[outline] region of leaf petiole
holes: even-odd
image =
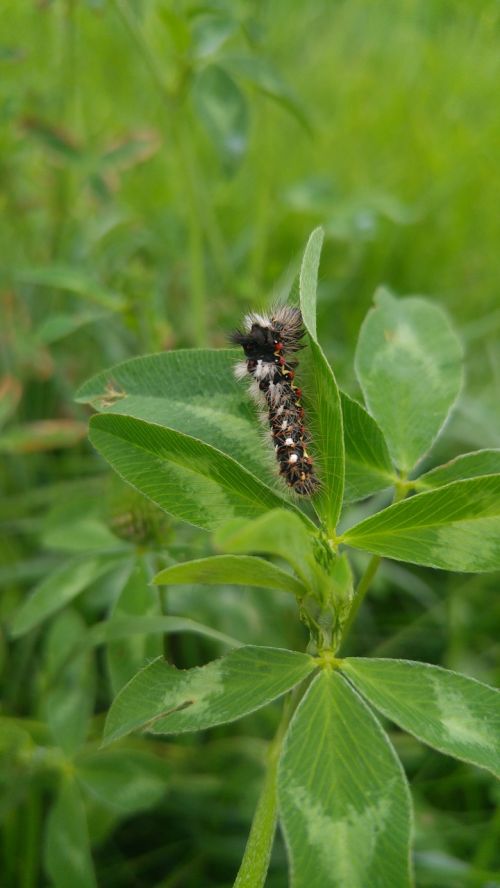
[[[370,560],[356,588],[351,608],[343,630],[340,646],[344,646],[349,633],[358,613],[359,609],[370,586],[376,574],[382,559],[380,555],[373,555]],[[393,504],[402,500],[413,487],[413,482],[409,481],[406,476],[402,475],[395,485],[395,490],[393,500]]]
[[[274,840],[278,816],[277,805],[277,773],[283,741],[291,718],[304,694],[307,684],[303,682],[291,691],[284,704],[282,715],[277,731],[268,751],[268,764],[259,800],[255,811],[249,836],[243,858],[233,888],[263,888],[265,883]]]

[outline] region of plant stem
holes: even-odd
[[[76,55],[77,39],[77,3],[73,0],[67,0],[61,7],[62,18],[57,51],[60,56],[62,75],[60,79],[61,89],[58,98],[58,119],[62,122],[74,133],[74,110],[77,85]],[[53,208],[54,216],[51,237],[51,257],[55,262],[63,251],[64,242],[75,194],[75,171],[69,165],[63,165],[56,171],[53,192]],[[56,297],[53,291],[51,301],[47,307],[49,314],[57,304]]]
[[[168,587],[160,587],[160,593],[161,611],[164,616],[168,616],[169,612],[168,607]],[[169,662],[171,645],[168,633],[164,632],[162,638],[162,642],[163,656],[166,661]]]
[[[368,564],[366,569],[359,582],[356,588],[352,605],[342,633],[341,646],[344,646],[346,640],[358,613],[359,609],[368,590],[381,562],[381,556],[373,555]],[[399,502],[405,497],[411,488],[411,483],[407,480],[406,476],[402,476],[395,485],[395,489],[392,504]]]
[[[190,285],[189,324],[193,343],[197,348],[206,345],[207,335],[207,294],[204,247],[204,236],[199,208],[189,140],[185,135],[182,121],[176,113],[175,124],[172,135],[176,151],[177,165],[182,174],[184,198],[186,206],[189,241],[189,265]]]
[[[234,888],[257,888],[264,885],[266,877],[273,844],[277,821],[277,791],[276,782],[279,757],[275,754],[270,758],[259,800],[254,816],[243,859],[234,884]]]
[[[356,589],[352,606],[345,624],[342,636],[342,645],[344,645],[353,623],[356,617],[362,602],[378,569],[381,560],[381,556],[373,555],[369,562],[365,571],[360,580]]]
[[[27,802],[26,815],[26,819],[24,831],[24,842],[22,868],[22,873],[20,883],[20,888],[35,888],[38,882],[38,866],[39,838],[41,819],[41,805],[39,792],[37,788],[33,787],[29,798]]]
[[[259,140],[260,150],[267,160],[263,167],[256,186],[254,216],[254,229],[255,233],[253,246],[250,256],[250,274],[255,290],[262,288],[262,273],[268,242],[268,236],[273,210],[274,153],[269,144],[268,110],[265,103],[261,109],[259,124]]]
[[[303,683],[293,690],[286,701],[278,729],[269,749],[267,770],[242,861],[233,888],[262,888],[265,883],[277,822],[277,773],[283,740],[290,720],[307,686]]]
[[[166,107],[170,110],[172,105],[172,96],[164,81],[163,70],[156,57],[151,51],[140,26],[126,0],[113,0],[113,4],[118,14],[147,65],[164,103]]]

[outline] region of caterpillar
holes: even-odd
[[[316,492],[320,483],[314,471],[313,460],[305,448],[311,437],[304,424],[304,409],[301,403],[302,390],[293,382],[298,361],[289,358],[303,347],[301,341],[305,333],[300,310],[296,307],[284,306],[273,310],[269,316],[252,313],[243,318],[243,330],[235,330],[229,337],[232,343],[243,347],[246,360],[236,364],[234,372],[239,380],[249,374],[252,378],[250,392],[261,408],[266,411],[280,473],[289,487],[298,494],[308,496]]]

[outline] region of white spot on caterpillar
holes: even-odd
[[[290,437],[287,437],[285,441],[285,446],[290,447],[294,447],[295,445],[295,444],[294,440]]]
[[[269,402],[273,407],[277,407],[277,414],[280,409],[278,406],[283,397],[284,387],[282,383],[271,383],[268,392]]]
[[[263,405],[265,402],[264,394],[260,389],[258,383],[253,379],[249,387],[249,391],[252,397],[259,405]]]
[[[261,359],[258,359],[254,374],[254,378],[258,380],[264,380],[269,378],[273,376],[275,371],[275,367],[274,363],[266,362]]]
[[[283,420],[283,421],[281,424],[281,429],[285,431],[288,425],[288,421],[287,420]],[[278,413],[283,410],[283,407],[281,407],[280,409],[279,407]]]
[[[298,462],[298,455],[296,454],[291,454],[288,460],[289,463],[293,465],[294,464]]]
[[[246,377],[248,373],[247,364],[243,361],[235,364],[233,372],[236,379],[240,380]]]

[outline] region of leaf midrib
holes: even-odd
[[[145,424],[170,433],[176,436],[194,441],[216,454],[224,461],[227,460],[241,472],[251,478],[253,482],[278,499],[279,503],[275,507],[284,507],[290,509],[311,526],[316,527],[305,514],[283,498],[275,491],[250,472],[235,459],[217,448],[198,438],[157,423],[148,422],[123,414],[112,413],[114,414],[97,414],[97,417],[108,415],[115,417],[119,416],[131,421]],[[196,470],[196,462],[192,465],[170,456],[162,458],[202,478],[207,478],[213,483],[218,484],[225,489],[236,492],[241,499],[255,505],[255,500],[249,494],[245,486],[243,496],[239,487],[227,486]],[[162,459],[161,455],[157,454],[143,446],[119,435],[112,431],[104,430],[104,434],[114,437],[151,456]],[[97,428],[102,434],[103,429],[91,421],[91,429]]]

